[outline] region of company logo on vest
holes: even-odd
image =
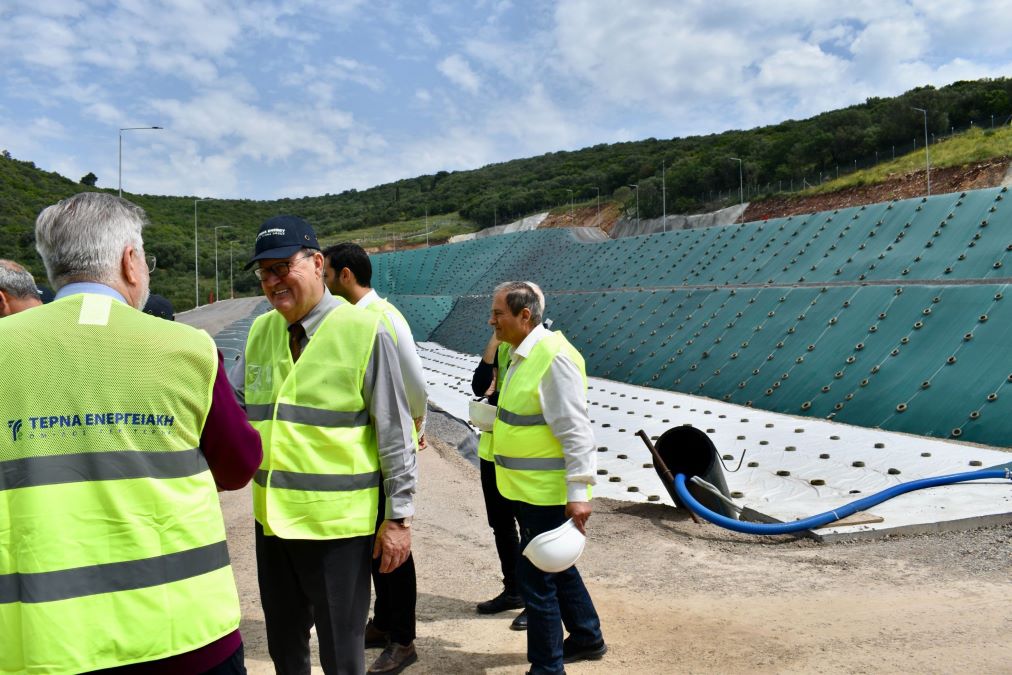
[[[162,433],[158,428],[174,427],[174,415],[130,412],[97,412],[82,414],[78,413],[55,415],[45,415],[27,418],[30,427],[29,438],[44,438],[60,429],[64,430],[63,435],[67,435],[68,429],[71,435],[77,435],[77,428],[82,428],[103,427],[111,428],[106,433],[123,433],[123,427],[133,427],[134,433]],[[23,437],[22,429],[24,420],[8,420],[8,424],[14,443]]]

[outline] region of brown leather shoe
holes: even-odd
[[[376,627],[372,619],[369,619],[366,625],[365,632],[365,648],[384,648],[388,645],[389,639],[389,633],[381,630]]]
[[[386,675],[395,675],[402,672],[406,668],[417,661],[417,654],[413,642],[407,645],[401,645],[392,641],[369,668],[367,673],[382,673]]]

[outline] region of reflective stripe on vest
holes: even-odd
[[[354,427],[367,426],[370,421],[369,412],[365,410],[351,411],[342,411],[324,410],[280,402],[276,407],[269,404],[247,404],[247,416],[250,422],[275,420],[321,427]],[[276,418],[272,418],[276,410]]]
[[[0,462],[0,491],[66,483],[141,478],[163,479],[193,476],[208,470],[207,462],[198,448],[185,451],[158,453],[139,453],[135,451],[117,451],[93,452],[64,455],[28,457]]]
[[[501,408],[498,411],[498,417],[505,423],[514,426],[536,426],[547,425],[544,416],[540,413],[528,415],[517,414]]]
[[[12,375],[6,379],[0,418],[20,421],[19,432],[0,439],[0,589],[0,672],[78,673],[159,659],[197,649],[237,629],[240,620],[239,604],[225,541],[225,531],[214,480],[198,447],[218,370],[217,351],[209,336],[188,326],[150,317],[104,295],[79,293],[0,322],[0,370]],[[32,367],[51,354],[59,354],[61,368]],[[67,372],[85,386],[67,384]],[[96,630],[63,628],[95,626],[98,619],[102,625]]]
[[[254,479],[255,483],[264,488],[268,487],[268,475],[271,488],[309,491],[332,492],[359,490],[369,488],[379,488],[382,474],[378,471],[361,474],[342,475],[344,474],[330,475],[308,474],[277,470],[269,473],[261,469],[256,472]]]
[[[586,377],[583,358],[569,343],[560,332],[553,332],[543,337],[533,348],[528,356],[514,364],[500,394],[496,420],[493,426],[493,451],[496,468],[497,485],[502,495],[508,499],[538,505],[561,505],[567,502],[565,461],[562,447],[545,421],[540,401],[539,384],[557,355],[564,354],[579,368],[586,388]]]
[[[343,301],[324,318],[295,365],[290,358],[286,320],[275,310],[257,318],[250,331],[246,349],[246,405],[248,418],[261,435],[264,451],[262,464],[254,479],[254,515],[267,534],[294,539],[329,539],[368,535],[375,531],[380,475],[376,436],[361,392],[380,320],[379,313],[364,312]]]
[[[547,458],[532,457],[528,458],[522,457],[508,457],[501,455],[496,455],[495,458],[496,465],[508,469],[523,471],[540,471],[565,470],[565,462],[564,458],[546,457]]]
[[[150,587],[187,579],[228,566],[229,558],[226,541],[221,541],[205,546],[150,558],[45,572],[0,575],[0,603],[40,603]]]
[[[501,341],[497,348],[496,357],[496,391],[501,390],[503,379],[509,364],[510,359],[509,355],[510,345]],[[494,461],[492,446],[492,431],[480,431],[478,445],[478,456],[487,461]]]

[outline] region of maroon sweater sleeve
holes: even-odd
[[[200,445],[216,483],[223,490],[239,490],[248,483],[259,467],[262,457],[261,435],[248,423],[246,415],[236,400],[224,368],[223,358],[219,350],[217,375],[214,383],[211,407],[201,436]]]
[[[249,425],[244,412],[236,400],[226,375],[220,350],[218,356],[218,369],[213,388],[211,405],[201,438],[200,445],[216,483],[221,489],[234,490],[245,487],[261,463],[262,449],[260,434]],[[101,671],[118,675],[175,675],[179,673],[205,672],[224,662],[243,644],[238,628],[223,637],[192,651],[163,659],[139,663]]]

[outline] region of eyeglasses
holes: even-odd
[[[290,261],[284,261],[268,266],[255,269],[253,272],[257,279],[262,281],[268,272],[269,272],[280,278],[286,277],[290,272],[291,266],[297,262],[314,256],[316,253],[311,253]]]
[[[134,251],[137,255],[141,256],[145,263],[148,270],[149,274],[155,270],[157,264],[157,260],[156,255],[144,254],[138,249],[134,249]]]

